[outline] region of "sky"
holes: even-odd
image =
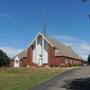
[[[88,15],[90,11],[90,2],[88,2],[82,3],[81,0],[0,0],[0,49],[4,50],[7,54],[11,57],[15,56],[16,54],[27,48],[30,43],[34,37],[35,37],[38,32],[42,32],[43,21],[42,16],[43,18],[43,8],[45,9],[46,19],[46,31],[47,35],[51,36],[68,46],[71,46],[79,55],[85,59],[89,56],[87,55],[90,54],[90,20],[88,19]]]

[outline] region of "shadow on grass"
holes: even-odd
[[[73,80],[65,81],[65,83],[63,87],[64,88],[66,88],[66,90],[90,90],[90,78],[84,78],[82,79],[77,79]]]

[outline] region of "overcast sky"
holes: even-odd
[[[84,58],[88,58],[87,57],[90,52],[90,22],[88,18],[88,14],[90,11],[90,2],[82,3],[81,0],[0,0],[0,48],[4,50],[4,51],[8,53],[8,55],[12,57],[13,56],[25,49],[38,32],[42,32],[42,16],[43,8],[45,8],[46,14],[46,28],[47,34],[57,39],[67,45],[72,46],[72,47],[78,54]]]

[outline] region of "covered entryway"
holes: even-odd
[[[18,57],[19,56],[17,56],[14,61],[14,66],[15,68],[20,67],[20,61]]]

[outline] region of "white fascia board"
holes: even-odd
[[[44,36],[40,33],[41,36],[53,47],[55,46],[48,40],[47,40],[45,36]]]
[[[28,47],[29,48],[34,42],[39,35],[41,35],[53,48],[55,46],[51,44],[50,41],[49,41],[44,37],[46,36],[44,36],[39,32],[35,38],[33,40]]]
[[[31,46],[39,35],[39,32],[37,35],[32,41],[29,45],[28,48]]]
[[[19,59],[18,55],[15,59],[15,60],[19,60]]]

